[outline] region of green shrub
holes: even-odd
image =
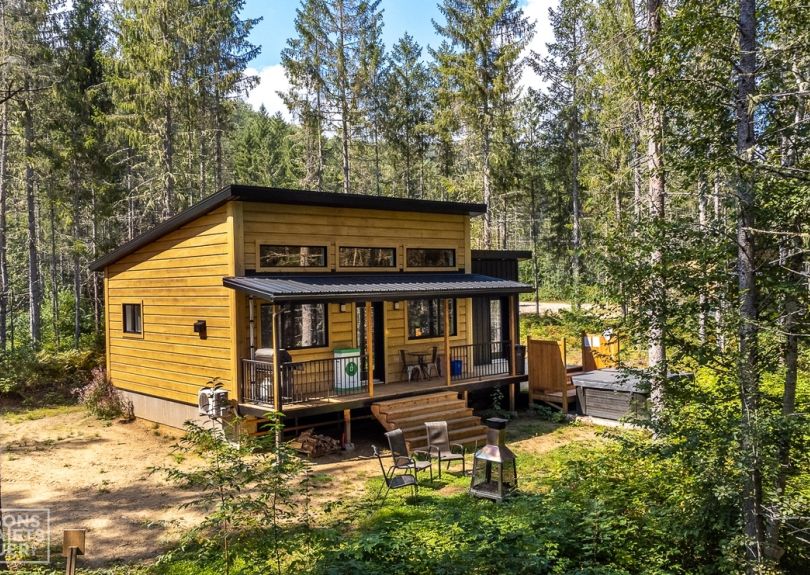
[[[18,349],[0,355],[0,394],[18,400],[25,406],[38,406],[71,402],[75,400],[72,390],[84,386],[91,378],[91,371],[101,364],[103,357],[96,349],[71,350],[58,352],[47,350],[34,353],[29,349]]]
[[[257,532],[264,534],[264,568],[260,571],[283,573],[284,558],[290,554],[289,538],[285,537],[282,524],[301,520],[298,510],[302,489],[299,481],[307,469],[307,464],[295,455],[285,444],[275,446],[275,432],[281,429],[280,419],[270,418],[273,432],[261,437],[240,436],[238,441],[230,441],[222,430],[205,427],[190,421],[184,425],[186,433],[173,450],[179,462],[191,455],[197,457],[202,463],[192,468],[185,466],[157,468],[152,471],[164,473],[169,480],[182,487],[195,490],[195,496],[181,507],[196,507],[205,512],[205,520],[185,535],[184,544],[193,546],[211,562],[216,563],[220,573],[240,572],[243,559],[251,554],[251,540]],[[170,552],[159,559],[158,566],[168,565],[174,573],[175,555]],[[237,554],[229,552],[233,545],[241,551]]]
[[[107,419],[122,418],[126,420],[134,419],[133,407],[132,402],[125,398],[113,385],[107,376],[105,370],[99,366],[92,370],[90,383],[74,391],[81,404],[85,406],[90,413],[101,419]]]

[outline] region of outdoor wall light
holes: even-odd
[[[339,311],[342,312],[347,312],[349,308],[349,304],[344,303],[340,303],[342,304],[339,304]]]
[[[206,320],[197,320],[193,325],[194,332],[199,334],[200,339],[207,339],[207,331]]]
[[[397,301],[394,301],[393,304],[393,309],[395,310],[399,310],[401,306],[401,302]]]

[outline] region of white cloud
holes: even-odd
[[[528,57],[533,51],[543,56],[547,55],[546,44],[552,42],[554,38],[549,17],[549,8],[555,8],[559,5],[557,0],[526,0],[523,10],[526,17],[531,21],[536,21],[535,35],[523,54]],[[523,72],[521,84],[525,87],[531,87],[537,89],[543,87],[545,83],[529,66],[526,66]]]
[[[259,83],[250,91],[245,99],[253,109],[258,110],[263,103],[270,115],[280,112],[287,121],[291,121],[291,115],[277,92],[286,92],[291,87],[281,64],[275,64],[258,69],[254,68],[247,68],[245,72],[248,75],[254,75],[259,77]]]

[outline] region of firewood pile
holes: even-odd
[[[310,458],[315,458],[341,451],[341,445],[339,441],[325,435],[315,434],[313,429],[309,429],[298,435],[290,444],[292,448]]]

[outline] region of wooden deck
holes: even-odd
[[[490,377],[455,381],[448,386],[442,378],[434,378],[424,381],[400,382],[374,385],[374,398],[365,393],[337,396],[282,406],[282,412],[289,417],[302,417],[370,406],[374,402],[408,397],[446,391],[464,392],[484,389],[527,381],[528,375],[498,375]],[[272,406],[247,403],[239,403],[239,414],[261,417],[273,410]]]

